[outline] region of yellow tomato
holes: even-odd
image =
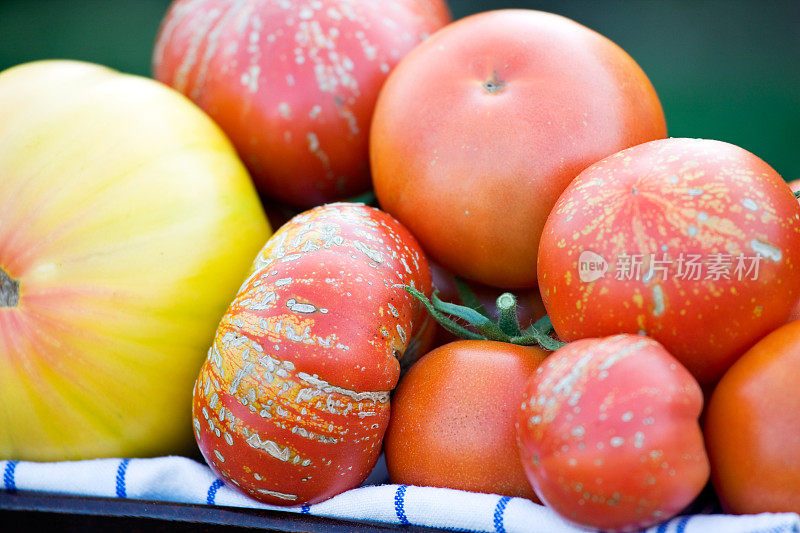
[[[142,456],[180,452],[193,441],[190,426],[192,385],[219,320],[244,277],[252,259],[271,233],[250,178],[224,135],[210,119],[184,97],[157,82],[74,61],[42,61],[18,66],[0,73],[0,449],[0,459],[59,460],[111,456]]]

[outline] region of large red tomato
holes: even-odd
[[[389,421],[389,394],[401,375],[398,359],[421,347],[415,341],[428,316],[421,304],[399,286],[410,285],[429,294],[430,278],[424,255],[411,234],[386,213],[357,204],[329,204],[298,215],[281,227],[256,258],[249,276],[223,318],[195,386],[193,410],[195,433],[201,451],[214,472],[252,497],[272,504],[291,505],[320,501],[359,485],[368,475],[380,453],[383,434]]]
[[[712,471],[712,481],[723,505],[728,511],[736,513],[787,512],[800,512],[800,417],[800,397],[797,390],[797,377],[800,373],[800,321],[785,325],[771,333],[742,356],[721,379],[710,399],[705,421],[705,435]]]
[[[155,47],[153,62],[154,77],[187,95],[214,118],[231,139],[254,178],[261,193],[296,206],[311,206],[353,195],[369,188],[368,147],[369,127],[377,94],[390,70],[414,45],[451,20],[444,0],[178,0],[173,3],[162,24]]]
[[[525,384],[547,354],[542,349],[492,341],[462,340],[444,345],[430,352],[417,362],[402,379],[392,399],[392,414],[385,441],[386,463],[392,482],[536,498],[521,466],[516,443],[515,422]]]
[[[667,135],[663,113],[652,85],[633,59],[611,41],[582,25],[556,15],[530,10],[503,10],[474,15],[444,28],[409,54],[391,74],[380,95],[372,124],[370,155],[375,189],[381,206],[410,228],[432,258],[461,277],[500,287],[531,287],[537,285],[536,258],[540,235],[547,216],[560,193],[577,174],[592,163],[619,150]]]
[[[718,141],[695,139],[668,139],[647,143],[621,152],[595,164],[573,181],[558,201],[545,226],[539,253],[539,278],[541,294],[556,332],[564,341],[621,333],[645,333],[662,343],[704,386],[715,382],[736,359],[762,337],[785,322],[800,295],[800,206],[781,177],[761,159],[741,148]]]
[[[538,496],[563,517],[582,526],[617,531],[639,530],[667,519],[684,509],[702,490],[709,478],[709,465],[698,420],[704,403],[701,389],[689,372],[658,343],[646,337],[633,335],[619,335],[602,339],[583,339],[561,348],[545,360],[527,385],[518,421],[519,446],[523,465]]]

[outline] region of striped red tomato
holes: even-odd
[[[575,179],[559,199],[545,225],[538,257],[540,291],[558,336],[566,341],[622,333],[645,333],[662,343],[704,385],[711,385],[750,346],[786,321],[800,293],[800,206],[781,177],[761,159],[739,147],[719,141],[695,139],[666,139],[647,143],[622,151],[593,165]]]
[[[432,285],[426,260],[413,236],[390,216],[378,210],[358,204],[329,204],[296,216],[273,236],[256,259],[250,274],[221,321],[208,356],[195,385],[193,412],[196,439],[206,460],[217,474],[252,497],[272,504],[289,505],[320,501],[358,485],[366,478],[380,454],[382,438],[389,419],[389,394],[400,377],[399,359],[423,348],[419,335],[427,318],[421,305],[398,285],[411,285],[428,294]]]
[[[567,345],[548,357],[537,370],[526,387],[517,427],[522,463],[537,495],[548,505],[569,521],[588,527],[611,531],[639,530],[662,521],[681,511],[698,495],[709,479],[709,465],[698,420],[704,403],[700,386],[687,370],[658,343],[646,337],[634,335],[619,335],[601,339],[584,339]]]
[[[247,165],[261,193],[301,208],[352,196],[370,187],[368,160],[368,131],[378,92],[391,69],[420,41],[451,20],[445,0],[177,0],[173,3],[162,24],[155,47],[153,62],[154,77],[190,97],[222,127]]]

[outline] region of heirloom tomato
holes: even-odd
[[[318,502],[361,484],[380,456],[382,438],[389,420],[389,395],[400,375],[399,359],[424,349],[417,338],[429,318],[421,304],[401,288],[408,284],[427,294],[431,288],[427,262],[413,236],[385,212],[358,204],[328,204],[300,214],[282,226],[258,255],[250,273],[221,322],[194,389],[193,421],[198,444],[209,465],[220,477],[256,499],[281,506]]]
[[[582,526],[611,531],[632,531],[646,528],[678,513],[696,498],[708,481],[709,465],[698,420],[702,410],[703,396],[698,383],[685,368],[658,343],[644,336],[619,335],[600,339],[585,339],[568,344],[548,357],[527,384],[517,425],[521,459],[530,481],[541,500],[566,519]]]
[[[385,442],[386,462],[391,481],[395,483],[442,487],[536,499],[521,464],[517,448],[515,422],[525,384],[546,355],[542,349],[492,341],[460,340],[441,346],[422,357],[402,379],[392,399],[392,412]]]
[[[191,387],[216,326],[254,256],[271,233],[253,185],[229,141],[206,115],[180,94],[153,80],[122,74],[100,66],[72,61],[43,61],[13,67],[0,74],[0,458],[39,461],[56,461],[111,457],[140,457],[187,452],[192,444],[190,417]]]
[[[800,410],[800,397],[797,392],[797,377],[800,373],[800,322],[791,322],[772,332],[745,353],[725,374],[712,394],[706,414],[704,427],[714,486],[724,508],[733,513],[800,512],[800,420],[797,414]]]
[[[565,341],[618,333],[647,333],[683,363],[704,386],[712,385],[741,354],[770,331],[785,323],[800,294],[800,206],[785,182],[768,164],[746,150],[724,142],[698,139],[669,139],[650,142],[622,151],[593,165],[574,180],[558,200],[545,226],[539,251],[539,287],[556,333]]]
[[[536,253],[543,225],[559,194],[578,173],[599,159],[630,146],[667,135],[662,108],[650,81],[630,56],[605,37],[573,21],[557,15],[529,10],[503,10],[483,13],[457,21],[436,33],[406,56],[388,78],[376,105],[370,140],[370,158],[375,190],[381,206],[400,220],[414,233],[430,256],[447,269],[464,278],[499,287],[520,288],[536,286]]]
[[[177,0],[172,4],[162,24],[154,50],[153,69],[155,78],[181,91],[207,112],[227,132],[249,169],[261,193],[297,207],[308,207],[354,195],[369,188],[368,147],[369,126],[378,92],[390,70],[414,45],[451,20],[445,0]]]

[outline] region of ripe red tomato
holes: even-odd
[[[556,15],[530,10],[502,10],[475,15],[449,25],[416,48],[393,71],[381,92],[373,120],[370,142],[370,155],[374,186],[381,205],[409,228],[434,260],[461,277],[500,287],[519,288],[536,286],[536,257],[541,230],[556,199],[573,177],[593,162],[624,148],[667,135],[662,109],[652,85],[633,59],[608,39],[571,20]]]
[[[513,291],[517,301],[517,316],[521,328],[525,329],[546,314],[539,291],[535,288],[531,289]],[[463,305],[453,274],[434,262],[429,260],[429,265],[434,289],[439,291],[439,298],[443,301]],[[499,317],[496,304],[497,298],[506,291],[474,282],[468,282],[467,285],[487,312],[492,320],[497,321]],[[433,323],[436,327],[432,347],[437,347],[460,339],[434,321]]]
[[[516,416],[526,382],[547,354],[541,349],[491,341],[461,340],[441,346],[422,357],[402,379],[392,399],[392,413],[385,440],[386,463],[391,480],[396,483],[442,487],[536,499],[522,468],[517,450],[515,427]]]
[[[403,56],[427,36],[451,20],[445,0],[227,0],[175,0],[164,19],[156,43],[153,61],[154,76],[192,99],[213,118],[229,136],[250,171],[261,193],[296,206],[307,207],[351,196],[369,188],[368,131],[377,94],[389,72]]]
[[[571,343],[549,356],[532,377],[526,388],[517,426],[522,463],[538,496],[564,518],[581,526],[618,531],[638,530],[665,520],[685,508],[700,492],[708,480],[709,467],[698,419],[702,409],[703,397],[699,385],[689,372],[658,343],[646,337],[633,335],[621,335],[602,339],[585,339]]]
[[[800,512],[800,420],[797,415],[800,407],[796,376],[800,373],[800,321],[785,325],[771,333],[746,352],[725,374],[711,396],[705,420],[705,437],[712,469],[712,480],[723,507],[732,513]]]
[[[785,322],[800,293],[800,206],[781,177],[761,159],[739,147],[718,141],[694,139],[665,139],[636,146],[594,164],[574,180],[559,199],[545,226],[539,253],[539,278],[541,294],[556,332],[565,341],[612,334],[643,332],[662,343],[704,385],[713,384],[740,355],[765,335]]]
[[[358,204],[329,204],[298,215],[280,228],[257,257],[250,274],[223,318],[195,386],[193,410],[195,436],[206,461],[217,474],[252,497],[276,505],[292,505],[320,501],[361,484],[380,455],[381,440],[389,419],[389,392],[396,386],[400,373],[398,358],[403,357],[428,316],[422,305],[397,285],[409,285],[430,294],[430,279],[425,258],[412,235],[386,213]]]

